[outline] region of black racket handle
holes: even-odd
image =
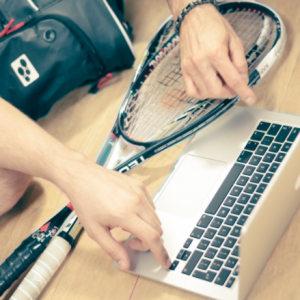
[[[39,242],[35,239],[30,236],[30,237],[23,241],[21,245],[4,261],[0,267],[0,296],[4,295],[3,294],[20,276],[39,256],[42,253],[51,239],[49,239],[48,243],[45,240],[43,243]]]

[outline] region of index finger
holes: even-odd
[[[161,238],[159,233],[147,223],[140,218],[136,217],[130,223],[123,227],[126,230],[132,233],[147,245],[151,251],[158,262],[165,268],[169,268],[171,265],[171,261],[167,252],[164,246]]]
[[[253,91],[245,82],[233,64],[230,60],[228,56],[225,55],[220,61],[215,63],[215,67],[224,81],[226,85],[234,91],[241,99],[243,101],[250,106],[254,105],[256,103],[257,99],[255,94]]]

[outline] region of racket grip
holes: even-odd
[[[43,245],[30,237],[25,240],[22,243],[2,264],[0,267],[0,296],[12,285],[15,280],[19,278],[22,273],[32,264],[43,251],[47,245]]]
[[[68,254],[71,248],[70,243],[60,236],[56,236],[46,249],[23,280],[10,299],[15,300],[33,300],[37,299],[42,291],[63,262]]]

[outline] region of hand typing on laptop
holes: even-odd
[[[204,4],[194,7],[185,17],[180,28],[180,44],[182,71],[187,94],[192,97],[201,99],[214,98],[231,98],[238,94],[247,105],[251,106],[255,104],[257,100],[254,92],[247,86],[248,80],[248,69],[242,42],[228,22],[217,10],[212,4]],[[167,0],[175,19],[183,10],[192,0]]]

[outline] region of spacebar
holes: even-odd
[[[244,165],[236,163],[230,171],[212,200],[207,208],[205,212],[211,214],[215,214],[225,198],[236,180],[242,171],[244,167]]]

